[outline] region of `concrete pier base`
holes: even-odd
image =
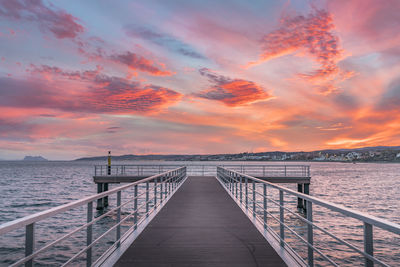
[[[303,199],[298,197],[298,201],[297,208],[300,209],[304,209],[303,200]],[[299,184],[301,183],[297,184],[297,190],[299,193],[303,193],[303,184]]]
[[[302,186],[304,186],[304,190],[303,193],[309,195],[309,191],[310,183],[306,183]],[[305,199],[303,202],[303,209],[305,213],[307,210],[307,202]]]
[[[108,205],[109,201],[108,203],[108,196],[106,196],[106,198],[105,196],[103,200],[104,206],[104,207],[108,207],[109,203]],[[109,186],[108,183],[104,183],[103,186],[103,192],[108,191]]]
[[[108,196],[105,196],[107,197],[97,199],[97,205],[96,209],[98,210],[102,210],[103,209],[109,205],[108,198]],[[108,191],[108,183],[97,183],[97,193],[101,193],[107,191]]]
[[[303,193],[309,195],[309,193],[310,183],[305,183],[303,184],[298,184],[298,190],[296,190],[300,193]],[[306,200],[301,199],[303,198],[298,198],[298,203],[297,205],[298,209],[302,209],[305,213],[307,208]]]
[[[99,198],[98,200],[97,198],[97,204],[96,209],[98,210],[102,210],[104,207],[103,202],[103,198]],[[97,193],[102,193],[103,191],[103,183],[97,183]]]

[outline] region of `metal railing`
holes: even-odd
[[[257,165],[247,164],[245,165],[222,165],[222,166],[241,173],[246,174],[253,176],[260,177],[310,177],[310,166],[308,165]]]
[[[114,165],[114,164],[109,167],[108,165],[94,165],[94,176],[101,176],[112,175],[117,176],[119,175],[124,176],[128,175],[135,176],[144,176],[153,175],[165,172],[165,171],[178,168],[183,165],[142,165],[138,164],[128,165]]]
[[[228,165],[220,165],[235,171],[253,176],[260,177],[310,177],[310,165],[287,165],[277,164],[273,165],[239,164],[230,164]],[[123,176],[141,176],[152,175],[163,172],[166,170],[179,167],[178,165],[157,165],[134,164],[130,165],[111,165],[111,169],[106,165],[94,165],[94,176],[104,176],[108,175]],[[203,176],[208,175],[215,175],[217,171],[217,165],[207,164],[196,164],[188,165],[186,164],[188,175],[199,175]]]
[[[126,240],[128,235],[130,235],[155,211],[157,211],[160,205],[166,202],[185,180],[186,176],[186,167],[181,167],[176,169],[164,172],[144,179],[136,182],[117,187],[109,191],[90,196],[82,199],[28,216],[0,225],[0,235],[25,227],[25,257],[13,263],[11,266],[18,266],[24,264],[27,266],[33,266],[34,261],[37,256],[58,244],[78,232],[86,229],[86,246],[68,260],[61,265],[64,266],[71,264],[75,260],[86,252],[86,265],[91,266],[98,263],[101,256],[93,264],[93,259],[92,250],[99,241],[112,231],[116,231],[115,241],[113,243],[103,255],[120,247],[122,243]],[[56,215],[84,205],[87,205],[87,222],[64,235],[50,242],[39,249],[35,250],[35,224]],[[93,219],[93,202],[99,199],[112,195],[116,194],[117,203],[115,207]],[[111,215],[116,215],[116,219],[115,224],[93,241],[93,225],[103,218]],[[134,189],[133,196],[129,196],[127,201],[121,204],[122,192],[128,189]],[[121,224],[126,223],[133,218],[133,223],[123,236],[121,236]],[[133,211],[122,217],[122,208],[130,203],[133,203]],[[144,185],[144,191],[139,193],[138,188],[139,185]],[[145,212],[139,216],[139,210],[145,210]],[[144,201],[138,206],[139,199]]]
[[[336,262],[322,252],[314,242],[314,231],[316,230],[362,256],[365,262],[365,266],[374,266],[374,262],[385,267],[390,265],[374,256],[374,247],[373,228],[375,227],[395,234],[400,235],[400,225],[374,216],[353,210],[321,199],[297,192],[287,188],[255,178],[251,176],[232,170],[227,169],[223,167],[218,167],[217,173],[217,177],[228,192],[248,215],[255,222],[259,223],[263,229],[265,237],[267,232],[279,243],[281,248],[288,250],[290,254],[301,260],[304,265],[314,266],[314,253],[316,253],[329,264],[335,266],[339,266]],[[364,250],[360,249],[356,245],[344,240],[333,233],[321,227],[313,221],[313,207],[321,207],[340,214],[348,218],[352,218],[358,220],[363,226],[363,240]],[[289,209],[285,200],[285,196],[291,196],[300,198],[306,203],[307,211],[305,217]],[[285,240],[285,233],[289,232],[301,241],[307,246],[307,257],[301,257],[293,248],[289,246]],[[307,225],[306,238],[304,238],[299,234],[285,222],[285,213],[287,212]],[[270,225],[269,218],[271,218],[279,224],[279,232],[274,231]],[[277,190],[279,196],[279,200],[275,200],[270,197],[272,192],[267,189]],[[279,215],[274,215],[271,211],[270,203],[279,208]]]

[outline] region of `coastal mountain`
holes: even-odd
[[[223,161],[243,161],[250,160],[273,161],[285,160],[288,161],[346,161],[372,162],[370,161],[381,162],[396,162],[400,161],[400,146],[377,146],[375,147],[366,147],[350,149],[332,149],[307,152],[302,151],[298,152],[290,152],[276,151],[252,153],[248,152],[233,154],[216,154],[202,155],[198,154],[186,155],[162,155],[158,154],[148,155],[130,155],[112,156],[113,160],[121,161],[128,160],[150,160],[173,161],[212,161],[216,160]],[[77,161],[81,161],[85,160],[90,161],[103,161],[107,160],[107,156],[99,156],[95,157],[88,157],[76,159]]]
[[[41,156],[25,156],[23,160],[24,161],[48,161],[48,160]]]

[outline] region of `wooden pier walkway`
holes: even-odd
[[[287,266],[222,187],[215,177],[207,176],[191,176],[187,180],[122,256],[114,266],[242,266]]]

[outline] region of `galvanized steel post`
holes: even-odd
[[[248,179],[249,178],[245,177],[245,204],[247,210],[248,208]]]
[[[315,266],[314,265],[314,249],[310,246],[313,246],[313,225],[311,224],[313,221],[313,219],[312,202],[308,201],[307,204],[307,219],[309,222],[307,226],[307,241],[309,245],[308,248],[308,265],[311,267]]]
[[[263,217],[264,225],[264,229],[267,229],[267,185],[265,184],[263,184],[263,206],[264,212],[263,210],[264,219]]]
[[[121,236],[121,225],[119,224],[121,220],[121,191],[118,191],[117,194],[117,208],[118,206],[117,213],[117,221],[116,219],[118,225],[116,231],[116,235],[117,245],[116,243],[117,249],[120,245],[120,241],[119,240]]]
[[[134,226],[135,224],[134,228],[135,230],[137,229],[138,215],[137,217],[138,213],[137,207],[138,201],[138,185],[135,185],[134,188]]]
[[[279,205],[280,215],[280,244],[283,248],[284,244],[284,236],[285,238],[284,231],[284,198],[283,191],[281,190],[279,190],[279,199],[280,207]]]
[[[146,185],[146,217],[150,216],[149,215],[148,212],[149,214],[149,183],[147,180]]]
[[[28,256],[32,254],[34,250],[35,244],[35,236],[34,223],[33,223],[26,225],[25,238],[25,256]],[[27,267],[32,267],[33,265],[33,259],[29,260],[25,263],[25,265]]]
[[[371,224],[364,222],[363,230],[364,232],[364,252],[371,256],[373,256],[373,228]],[[365,266],[368,267],[372,267],[374,266],[374,262],[371,260],[367,258],[365,258]]]
[[[252,180],[253,188],[253,215],[255,218],[256,214],[256,185],[254,180]]]
[[[93,219],[93,203],[92,201],[87,203],[87,223],[90,223]],[[92,242],[92,234],[93,226],[92,224],[88,226],[87,227],[87,236],[86,245],[89,246]],[[86,252],[86,266],[89,267],[92,265],[92,248],[88,248]]]

